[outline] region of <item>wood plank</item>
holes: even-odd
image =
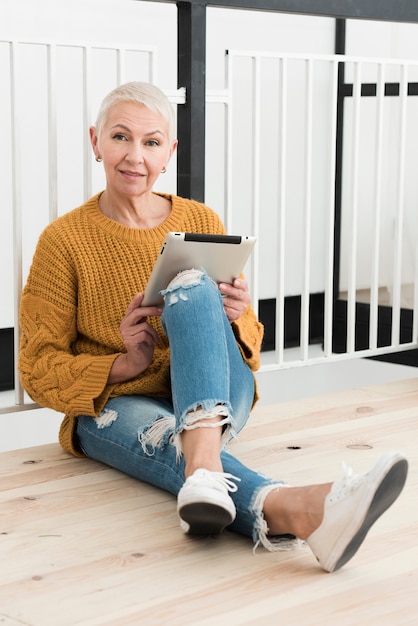
[[[55,444],[0,454],[0,549],[2,560],[0,575],[0,622],[8,626],[87,626],[188,625],[211,626],[215,624],[238,625],[268,623],[316,625],[373,624],[385,625],[414,624],[418,622],[418,445],[418,379],[256,408],[248,425],[230,450],[251,467],[296,484],[336,478],[342,457],[358,471],[366,470],[383,452],[401,448],[410,460],[410,473],[403,495],[372,529],[360,551],[346,567],[334,574],[323,573],[307,546],[287,552],[269,553],[259,548],[254,555],[250,539],[226,531],[221,537],[188,538],[180,532],[173,496],[139,482],[101,464],[67,455]]]

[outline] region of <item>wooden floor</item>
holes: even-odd
[[[181,625],[217,626],[252,625],[389,625],[418,624],[418,379],[258,408],[232,451],[251,467],[294,484],[332,480],[339,474],[342,458],[357,471],[365,471],[384,452],[398,448],[410,458],[410,472],[404,492],[390,510],[374,525],[360,551],[346,567],[331,575],[321,571],[307,546],[290,552],[268,553],[261,548],[253,555],[251,540],[228,532],[217,538],[189,539],[180,531],[173,497],[94,462],[70,457],[55,444],[0,454],[0,625],[12,626]]]

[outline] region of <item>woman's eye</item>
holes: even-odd
[[[127,137],[121,133],[117,133],[112,137],[115,139],[121,141],[127,141]]]
[[[159,142],[158,141],[154,139],[151,139],[146,142],[146,145],[148,145],[152,147],[155,146],[159,146]]]

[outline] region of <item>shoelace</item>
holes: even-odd
[[[213,472],[207,471],[204,473],[200,471],[198,476],[192,475],[188,480],[189,484],[195,482],[200,483],[203,477],[209,482],[215,483],[216,487],[231,492],[235,492],[239,489],[234,481],[240,481],[241,479],[229,473],[217,472]]]
[[[344,498],[355,488],[363,481],[363,476],[359,475],[354,475],[352,468],[348,466],[345,462],[342,462],[341,465],[343,473],[343,476],[334,483],[331,489],[329,496],[329,502],[332,503],[336,502]]]

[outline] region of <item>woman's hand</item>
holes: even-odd
[[[109,374],[108,383],[119,383],[133,378],[147,369],[152,361],[155,347],[159,338],[157,332],[147,321],[147,316],[158,316],[162,314],[162,309],[158,307],[140,307],[143,299],[143,294],[139,293],[133,299],[129,305],[120,326],[120,330],[124,344],[126,349],[126,353],[119,355],[114,362]]]
[[[222,294],[223,298],[224,309],[228,319],[231,322],[236,321],[245,311],[250,303],[250,297],[248,289],[248,285],[246,281],[242,279],[235,279],[233,284],[223,283],[219,283],[219,289]]]

